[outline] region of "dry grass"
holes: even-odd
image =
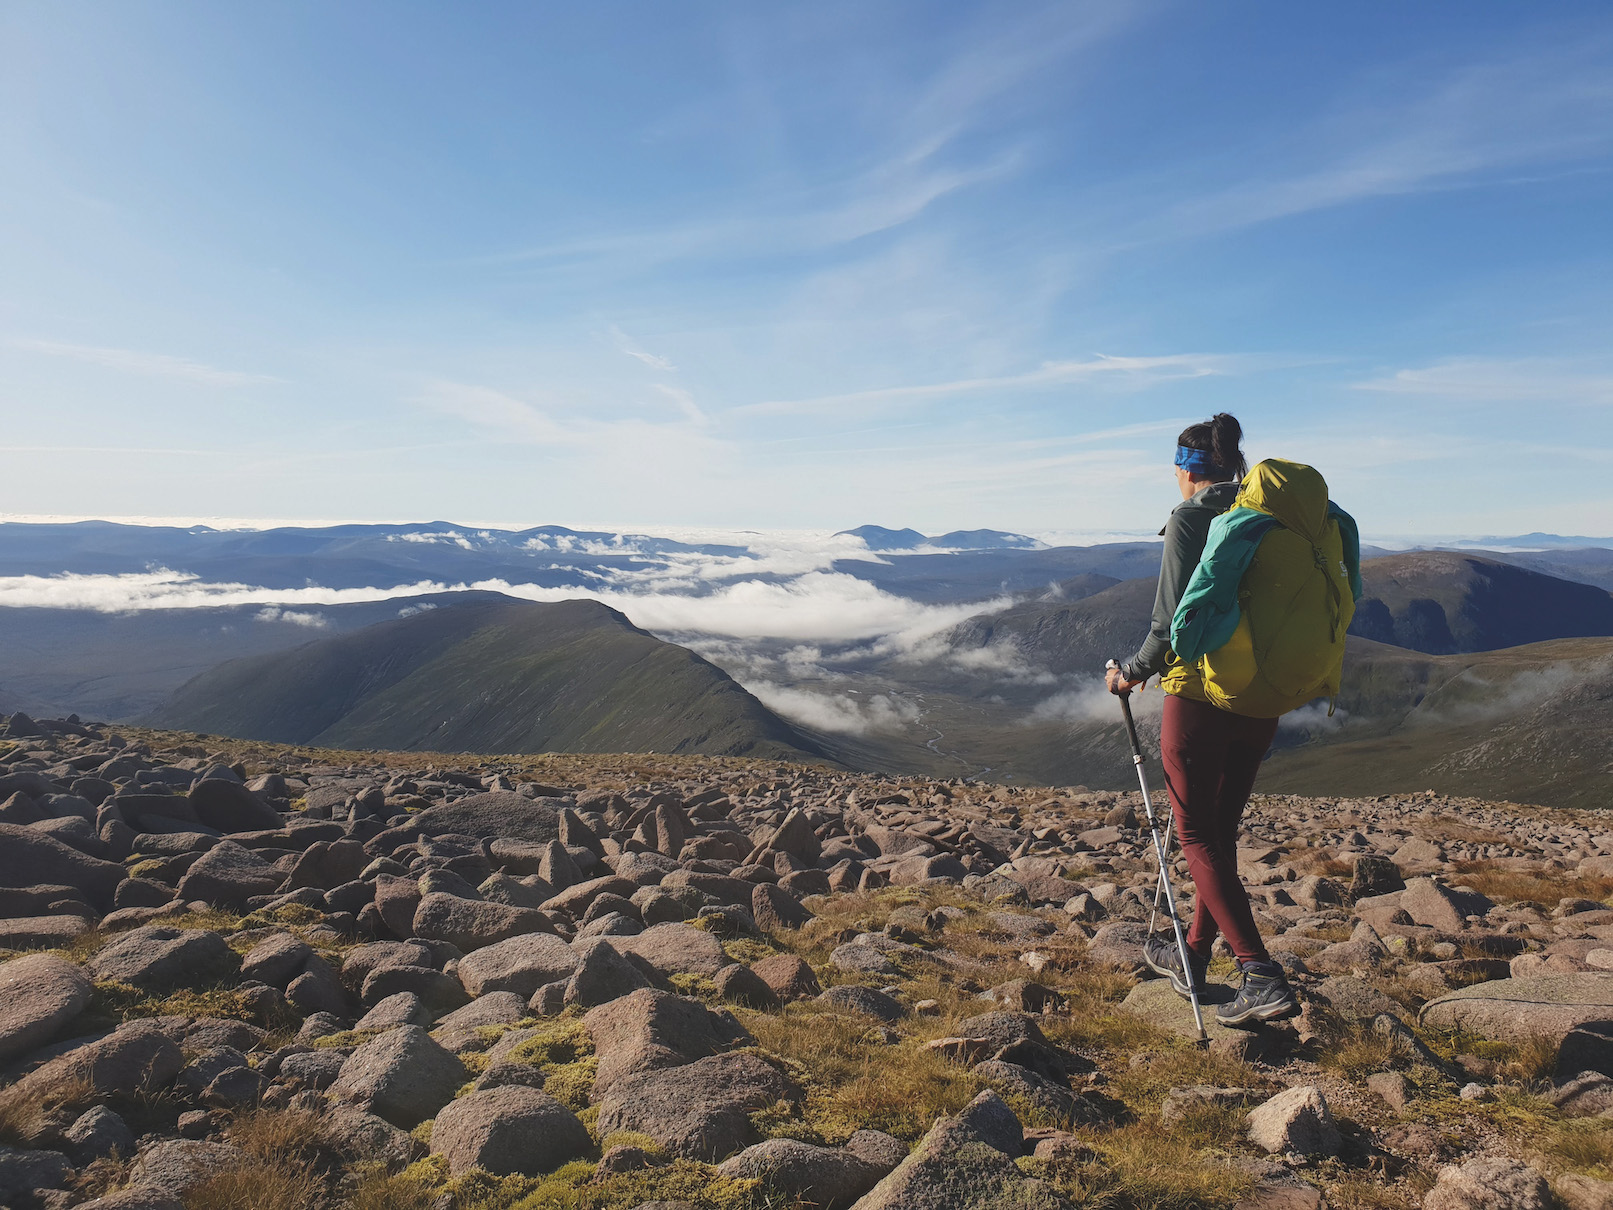
[[[1351,1080],[1360,1081],[1375,1073],[1406,1066],[1406,1058],[1391,1037],[1374,1032],[1369,1026],[1351,1023],[1329,1039],[1326,1045],[1320,1048],[1318,1062],[1323,1067],[1337,1072]]]
[[[770,1132],[832,1144],[842,1142],[858,1128],[880,1129],[910,1142],[921,1136],[939,1116],[959,1111],[983,1087],[972,1075],[911,1040],[892,1046],[874,1038],[869,1019],[818,1011],[807,1005],[790,1005],[781,1014],[745,1013],[743,1019],[764,1054],[780,1062],[807,1091],[805,1119],[765,1119],[762,1123]]]
[[[29,1147],[56,1128],[70,1123],[73,1117],[96,1100],[97,1094],[93,1084],[86,1079],[65,1079],[29,1098],[10,1095],[0,1096],[0,1142],[19,1147]]]
[[[275,1163],[253,1158],[223,1169],[205,1179],[186,1193],[183,1202],[185,1210],[312,1210],[320,1202],[324,1184],[315,1173],[300,1165]]]
[[[1506,903],[1525,902],[1537,904],[1545,908],[1554,907],[1560,899],[1572,897],[1604,902],[1613,897],[1613,878],[1585,876],[1563,872],[1540,872],[1534,873],[1496,868],[1493,863],[1481,861],[1457,861],[1454,866],[1457,881],[1497,901]]]
[[[1431,1173],[1415,1171],[1398,1183],[1389,1183],[1377,1174],[1353,1173],[1328,1185],[1325,1190],[1326,1204],[1337,1210],[1417,1210],[1435,1179]]]
[[[1214,1210],[1235,1205],[1254,1185],[1251,1177],[1202,1153],[1200,1140],[1165,1127],[1155,1120],[1107,1133],[1083,1132],[1083,1141],[1096,1152],[1095,1160],[1055,1165],[1029,1162],[1024,1166],[1048,1181],[1078,1205],[1115,1210]]]

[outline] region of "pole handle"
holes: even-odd
[[[1130,743],[1134,757],[1140,762],[1143,758],[1140,741],[1129,702],[1130,690],[1120,690],[1115,693],[1119,699]],[[1118,663],[1112,658],[1106,665],[1106,670],[1119,668]]]

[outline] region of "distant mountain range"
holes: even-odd
[[[866,769],[1121,787],[1131,775],[1112,701],[1096,687],[1103,660],[1135,651],[1148,625],[1161,547],[1155,540],[1051,548],[1006,531],[847,530],[864,544],[785,545],[776,560],[764,534],[708,544],[552,526],[504,532],[442,523],[237,531],[98,523],[0,526],[0,702],[33,713],[151,720],[191,730],[333,745],[466,750],[688,751],[834,760]],[[1369,546],[1338,716],[1302,712],[1286,722],[1266,776],[1271,785],[1315,793],[1458,788],[1589,802],[1613,793],[1613,548],[1528,534],[1483,550],[1389,552]],[[630,623],[643,599],[646,616],[687,619],[652,635]],[[579,600],[537,606],[519,598],[597,594],[626,612]],[[157,608],[142,594],[156,581],[168,595]],[[788,602],[789,627],[766,630]],[[867,616],[889,629],[870,638]]]
[[[555,751],[692,753],[806,760],[821,758],[823,752],[707,660],[634,627],[618,612],[590,600],[539,604],[482,594],[446,607],[428,608],[282,652],[224,663],[186,683],[171,700],[143,720],[148,725],[252,739],[338,748],[503,753]]]
[[[875,525],[865,525],[838,532],[835,536],[853,536],[862,539],[872,551],[884,552],[914,550],[925,547],[968,551],[1002,549],[1029,550],[1046,548],[1044,543],[1024,535],[989,529],[954,531],[935,536],[927,536],[911,528],[895,530]]]

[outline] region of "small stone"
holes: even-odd
[[[1249,1138],[1272,1155],[1295,1153],[1307,1156],[1332,1156],[1337,1154],[1341,1145],[1341,1139],[1323,1094],[1313,1086],[1298,1086],[1284,1091],[1251,1111],[1247,1118]]]

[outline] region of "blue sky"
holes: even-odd
[[[1152,531],[1174,501],[1170,451],[1182,425],[1225,408],[1244,420],[1252,453],[1313,461],[1371,536],[1613,532],[1613,11],[1605,4],[896,3],[724,4],[8,3],[0,25],[0,514],[840,528],[860,523],[1053,531]]]

